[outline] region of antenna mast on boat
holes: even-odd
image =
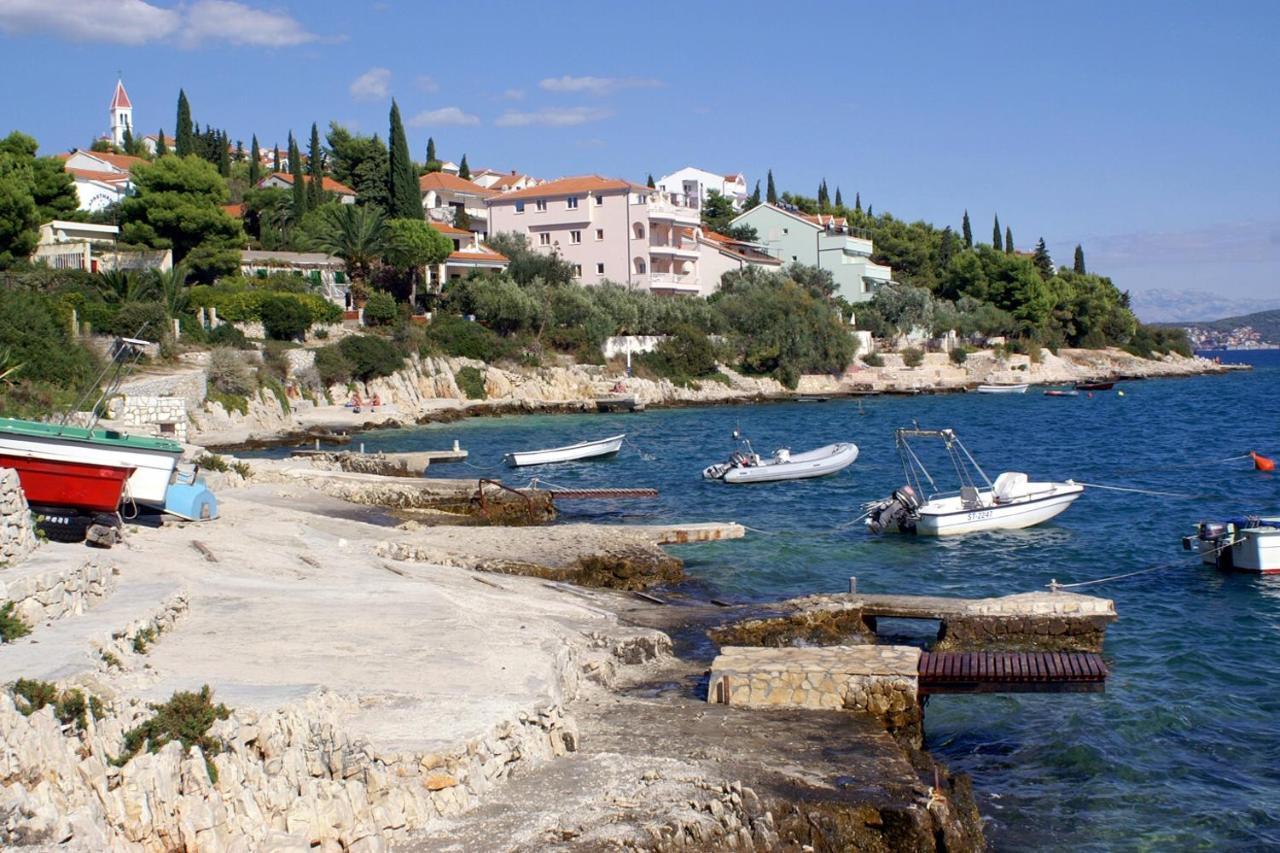
[[[82,405],[95,390],[102,388],[91,409],[92,416],[86,427],[91,430],[96,427],[102,416],[102,404],[116,393],[123,380],[125,371],[132,368],[141,357],[146,347],[153,344],[138,337],[148,323],[144,323],[133,337],[120,337],[112,343],[111,358],[103,367],[95,379],[65,413],[59,425],[59,435],[68,426],[73,415],[80,410]]]

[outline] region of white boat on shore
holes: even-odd
[[[510,467],[519,467],[606,457],[618,454],[626,434],[621,434],[594,441],[582,442],[562,447],[539,450],[508,453],[504,455],[504,460]]]
[[[1021,472],[1004,472],[992,483],[951,429],[927,430],[914,429],[897,429],[896,439],[907,483],[886,499],[864,505],[867,526],[873,532],[900,532],[942,536],[997,530],[1021,529],[1043,523],[1064,511],[1084,492],[1084,487],[1070,480],[1063,482],[1032,482]],[[910,438],[941,439],[960,480],[961,486],[957,491],[939,492],[931,476],[909,443]]]
[[[1011,384],[980,384],[975,388],[976,393],[989,394],[1025,394],[1029,388],[1029,383],[1015,383]]]
[[[835,443],[794,455],[787,449],[778,449],[769,459],[763,459],[749,450],[735,452],[727,462],[708,466],[703,472],[704,478],[735,484],[773,482],[821,477],[836,473],[852,464],[857,459],[858,449],[854,443]]]
[[[1184,549],[1197,551],[1204,563],[1221,569],[1266,574],[1280,574],[1280,516],[1240,516],[1218,521],[1203,521],[1198,524],[1196,535],[1182,538]]]

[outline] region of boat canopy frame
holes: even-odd
[[[917,424],[909,428],[899,428],[895,430],[895,441],[907,483],[920,495],[925,495],[929,499],[959,494],[963,495],[968,490],[978,491],[979,487],[970,470],[976,471],[988,490],[994,490],[992,482],[952,429],[922,429]],[[910,438],[937,439],[941,441],[954,468],[961,487],[958,491],[940,492],[933,477],[910,444]],[[922,479],[929,484],[930,490],[923,489]]]

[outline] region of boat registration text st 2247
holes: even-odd
[[[993,513],[989,510],[969,512],[965,519],[970,522],[986,520],[992,517]]]

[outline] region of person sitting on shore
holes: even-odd
[[[362,410],[363,402],[358,392],[354,392],[349,404],[354,413],[360,413]]]
[[[381,400],[379,394],[375,392],[370,402],[372,412],[377,412],[378,408],[382,405]]]

